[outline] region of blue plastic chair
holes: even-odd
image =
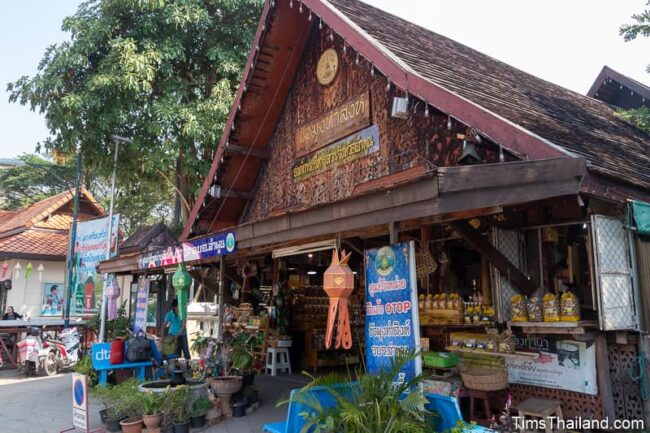
[[[303,412],[310,412],[313,410],[310,406],[295,400],[295,395],[301,390],[297,389],[293,389],[290,394],[290,398],[287,417],[286,421],[265,424],[263,427],[263,432],[272,433],[300,433],[306,422],[300,414]],[[339,384],[331,386],[318,386],[311,389],[306,396],[307,398],[312,397],[324,408],[329,408],[334,407],[338,404],[329,389],[335,388],[338,393],[345,398],[351,398],[354,385],[354,383],[347,383],[345,384]]]
[[[435,412],[439,415],[436,419],[435,424],[436,431],[446,431],[456,426],[457,422],[462,420],[462,415],[456,398],[449,396],[438,394],[427,394],[426,397],[430,402],[425,406],[427,410]],[[466,433],[470,432],[481,433],[494,432],[494,430],[479,426],[474,426],[476,427],[464,429]]]

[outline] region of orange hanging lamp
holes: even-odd
[[[351,253],[346,254],[344,249],[339,259],[338,249],[334,249],[333,253],[332,262],[324,274],[324,290],[330,299],[329,303],[328,318],[325,339],[325,345],[328,349],[331,347],[335,321],[338,313],[338,325],[335,348],[351,349],[352,345],[352,341],[348,305],[348,300],[352,293],[354,288],[354,275],[348,264]]]

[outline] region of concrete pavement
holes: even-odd
[[[35,433],[57,433],[72,426],[71,413],[72,409],[71,380],[70,373],[61,373],[52,377],[43,377],[25,378],[15,370],[0,370],[0,431]],[[258,389],[261,406],[254,412],[242,418],[234,418],[219,423],[205,431],[211,433],[261,433],[263,424],[282,420],[286,418],[287,406],[276,408],[277,401],[287,396],[290,390],[305,383],[305,378],[299,375],[278,376],[274,377],[260,375],[255,378],[255,384]],[[89,408],[91,430],[102,426],[99,416],[100,404],[91,398]]]

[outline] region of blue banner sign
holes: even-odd
[[[95,369],[99,370],[103,370],[111,368],[110,357],[110,343],[95,343],[92,346],[91,354],[92,352],[92,364]]]
[[[419,318],[417,305],[417,285],[415,269],[415,254],[413,241],[365,251],[366,299],[366,364],[368,373],[372,374],[390,368],[390,363],[396,354],[413,350],[419,350]],[[419,356],[414,360],[409,362],[394,381],[401,383],[411,379],[421,372],[421,360]]]
[[[236,241],[234,232],[227,232],[213,235],[207,237],[192,239],[182,243],[181,245],[164,249],[141,255],[138,260],[138,269],[148,269],[175,265],[179,263],[194,261],[207,258],[231,254],[235,252],[236,248]]]
[[[138,282],[138,286],[136,296],[134,320],[133,329],[133,333],[136,334],[140,331],[146,332],[147,318],[148,303],[150,282],[148,278],[142,277]]]

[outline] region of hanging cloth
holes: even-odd
[[[638,233],[644,235],[650,235],[650,203],[643,202],[637,201],[632,201],[632,212],[635,225]]]

